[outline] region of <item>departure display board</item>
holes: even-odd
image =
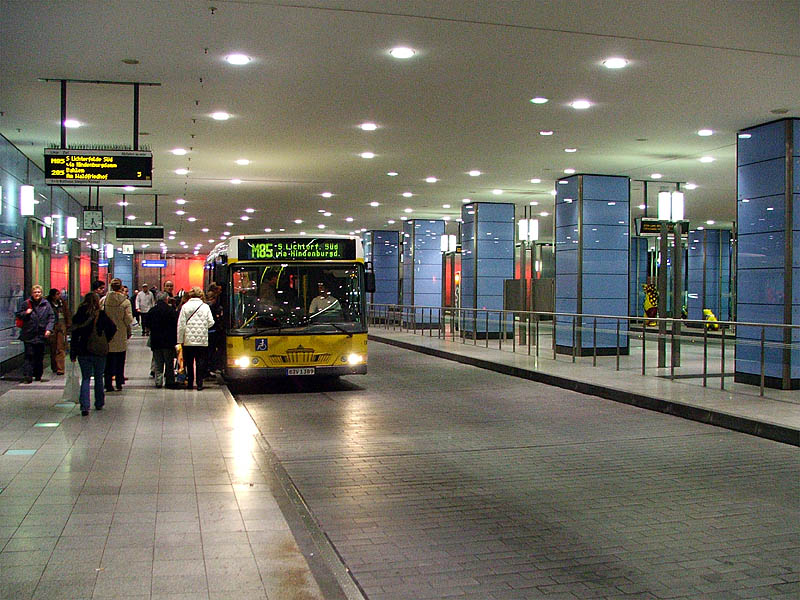
[[[121,150],[91,150],[45,149],[44,157],[45,169],[45,183],[49,185],[116,186],[152,187],[152,153],[143,151]]]
[[[354,260],[356,256],[355,240],[348,238],[252,238],[238,240],[238,254],[240,260]]]

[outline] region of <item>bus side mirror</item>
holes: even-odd
[[[365,291],[368,293],[374,293],[376,289],[376,284],[375,275],[374,271],[365,271]]]

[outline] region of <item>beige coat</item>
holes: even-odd
[[[109,341],[109,352],[125,352],[127,349],[127,340],[130,335],[130,330],[133,320],[131,304],[129,300],[121,293],[111,291],[104,297],[103,307],[108,317],[113,321],[117,328],[116,335]]]

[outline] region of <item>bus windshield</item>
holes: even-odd
[[[290,265],[270,263],[248,264],[231,265],[230,282],[229,333],[253,334],[282,333],[288,334],[355,333],[366,331],[363,301],[363,264],[333,265],[329,263],[315,264],[306,263]]]

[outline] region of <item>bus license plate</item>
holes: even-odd
[[[302,375],[315,375],[315,367],[307,367],[305,368],[287,368],[287,376]]]

